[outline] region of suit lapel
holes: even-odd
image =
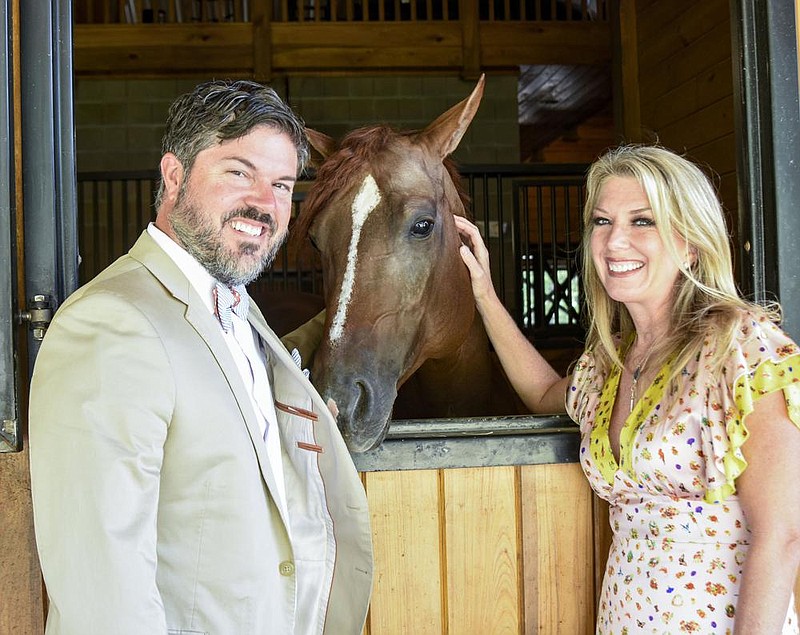
[[[140,237],[130,251],[130,255],[144,265],[161,283],[175,299],[185,305],[184,317],[204,342],[222,371],[237,403],[255,451],[262,475],[273,498],[283,518],[283,511],[277,501],[281,499],[276,494],[278,486],[267,456],[266,445],[262,436],[257,416],[236,364],[225,341],[218,322],[210,312],[189,281],[174,262],[145,231]],[[288,519],[284,517],[284,522],[288,524]]]

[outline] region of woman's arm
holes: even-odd
[[[748,465],[736,481],[738,494],[751,534],[751,545],[745,562],[735,620],[735,633],[739,635],[752,635],[780,633],[786,616],[800,561],[800,439],[800,431],[788,417],[783,391],[778,391],[763,397],[756,402],[755,409],[745,420],[749,436],[742,449]]]
[[[502,304],[495,291],[491,280],[488,251],[476,226],[462,217],[455,217],[456,225],[464,242],[460,249],[461,255],[470,272],[477,308],[482,317],[488,335],[510,382],[527,407],[534,413],[553,413],[565,411],[565,396],[569,378],[562,378],[532,345],[516,325],[513,319]]]

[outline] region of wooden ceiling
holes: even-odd
[[[591,117],[610,108],[612,96],[610,67],[606,65],[534,65],[520,67],[518,102],[520,133],[521,161],[528,162],[540,160],[541,151],[552,142],[573,132],[577,126]]]

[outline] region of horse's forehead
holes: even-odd
[[[435,159],[417,146],[405,144],[398,147],[391,148],[367,166],[367,170],[375,179],[384,196],[401,195],[427,195],[432,193],[440,182],[439,176],[444,169],[440,160]]]

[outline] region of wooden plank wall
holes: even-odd
[[[731,231],[736,232],[735,222],[737,206],[733,84],[732,73],[730,9],[729,0],[636,0],[636,11],[641,119],[644,141],[658,141],[669,148],[686,153],[691,158],[710,167],[719,177],[719,192],[732,221]]]
[[[363,473],[370,506],[375,554],[375,579],[372,602],[364,635],[404,634],[423,635],[517,634],[578,635],[594,633],[595,598],[592,494],[578,463],[566,464]]]

